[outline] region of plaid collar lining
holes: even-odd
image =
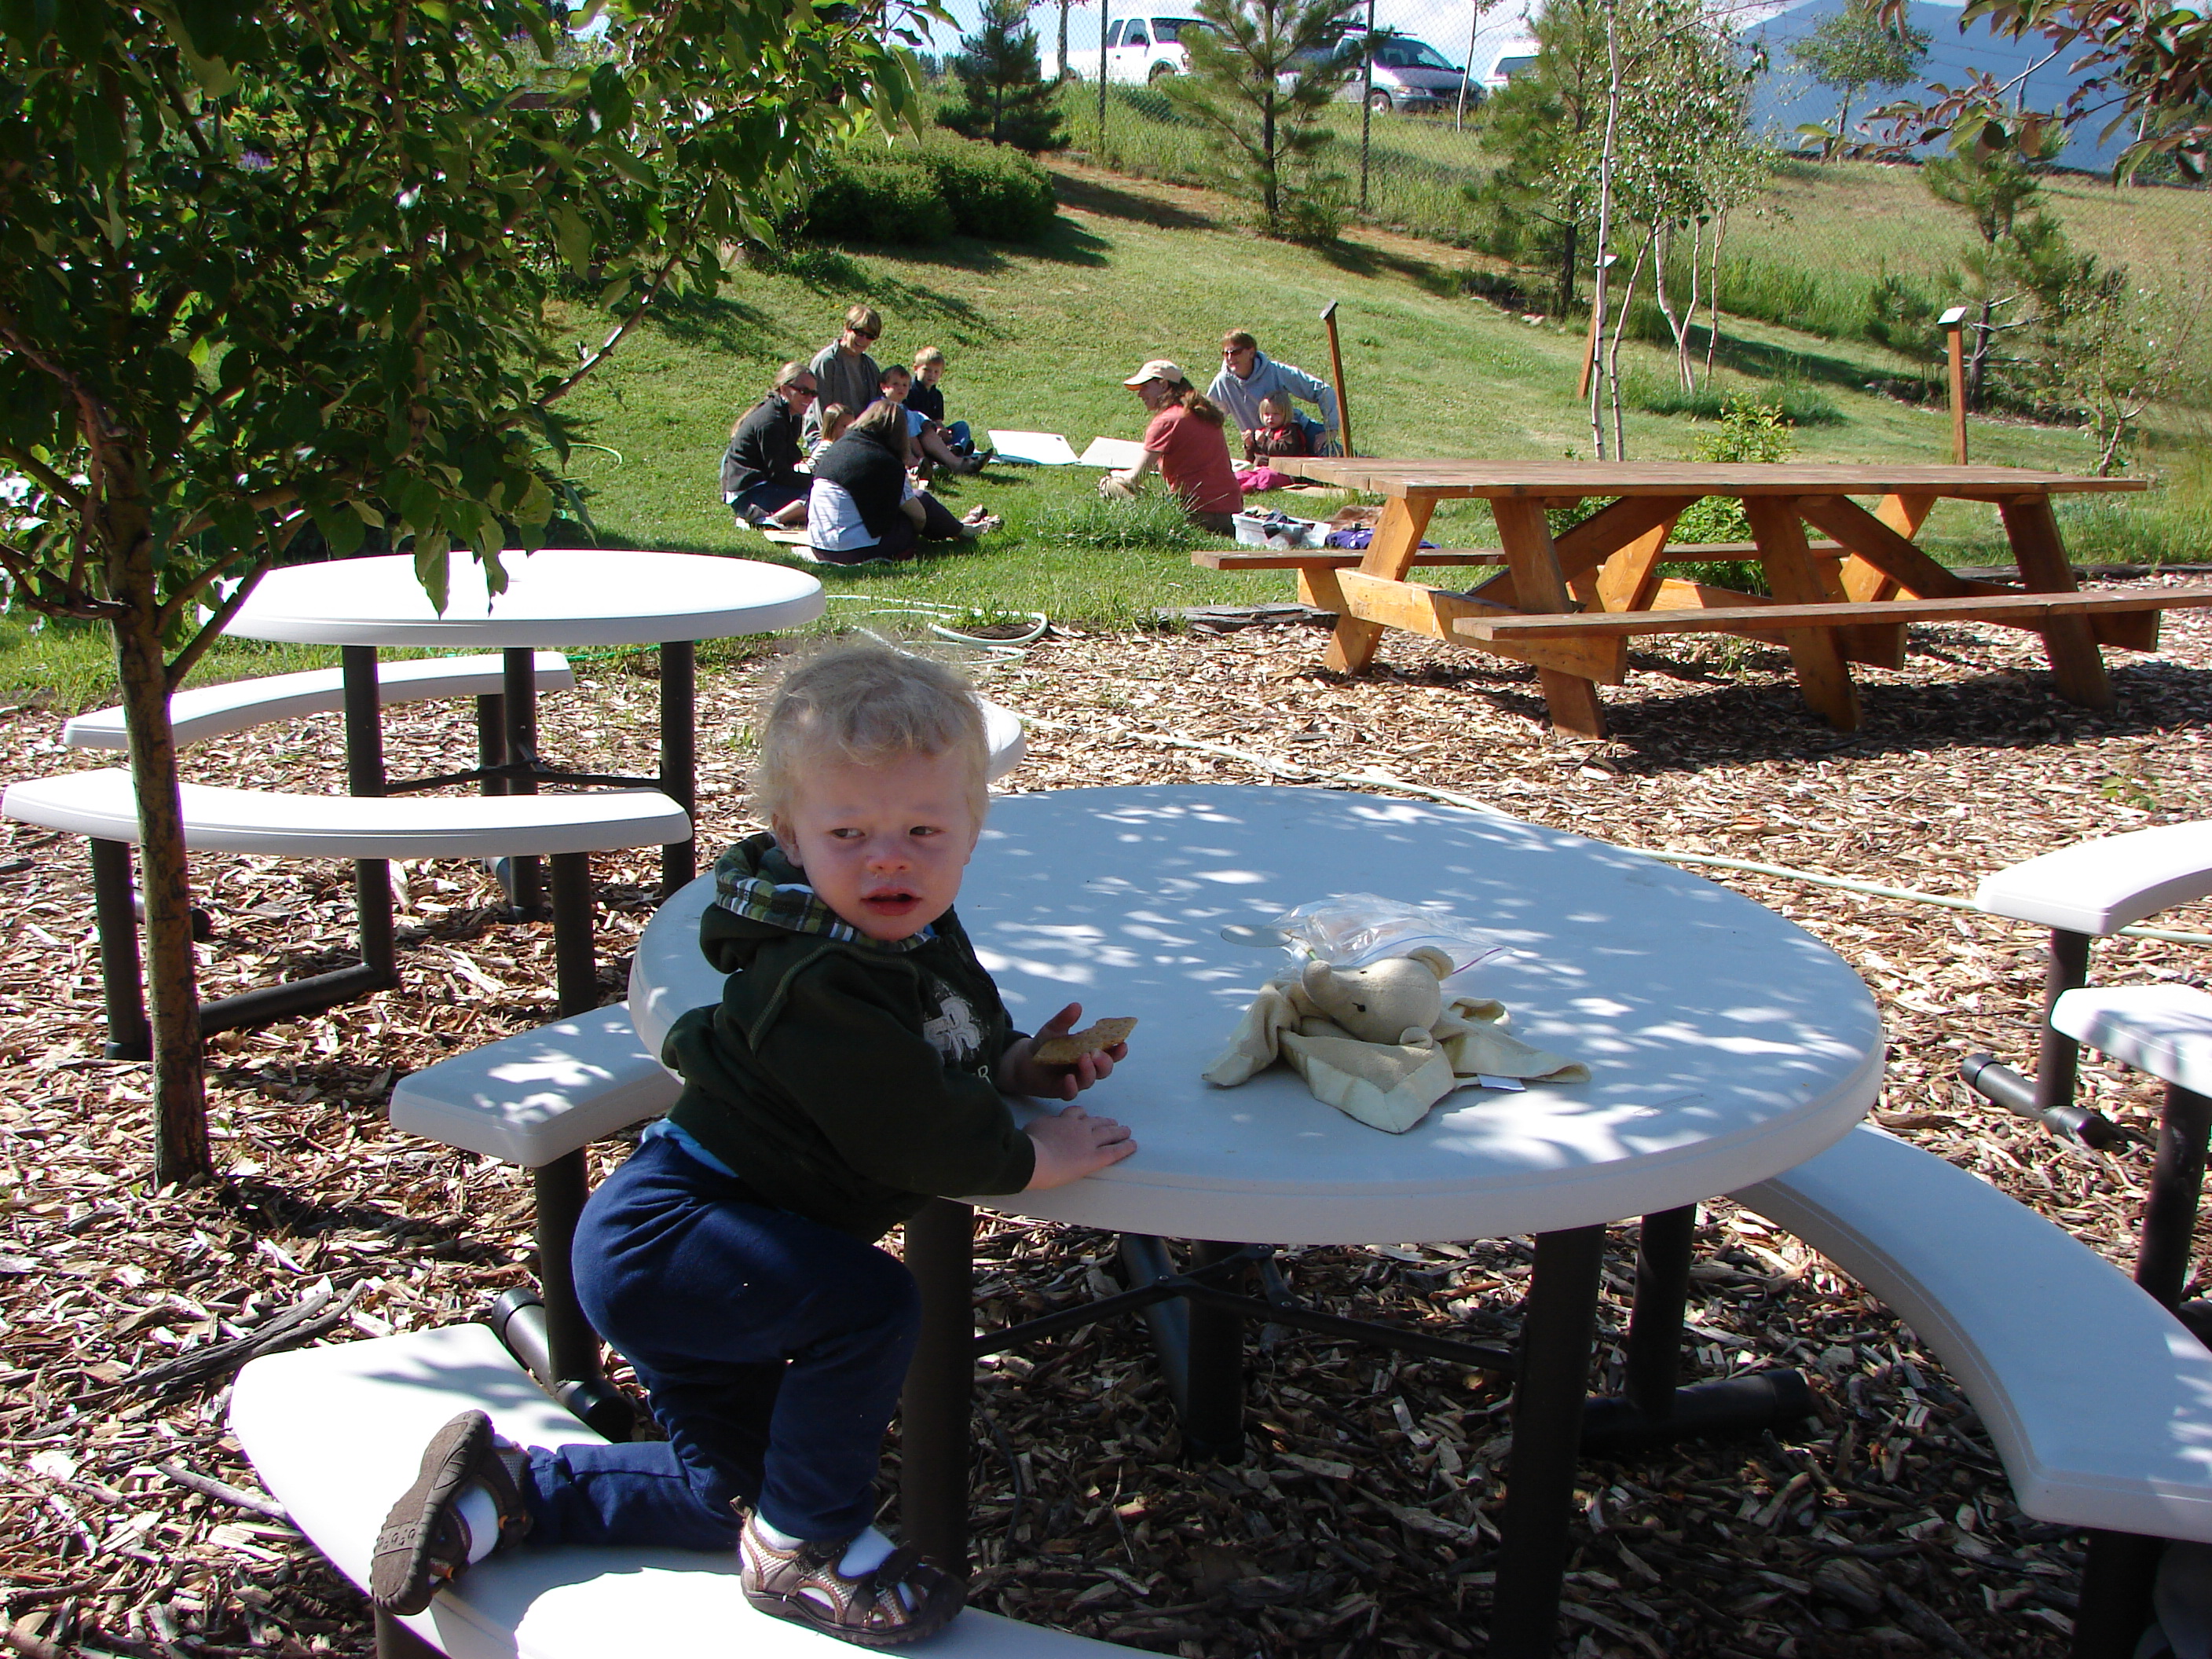
[[[894,942],[872,939],[841,919],[809,886],[797,883],[779,884],[760,876],[740,874],[737,860],[725,860],[716,872],[715,905],[733,914],[793,933],[818,935],[842,942],[856,943],[890,953],[905,953],[921,947],[935,931],[931,928]]]

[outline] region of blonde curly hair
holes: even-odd
[[[944,663],[860,639],[839,642],[801,659],[787,672],[765,706],[758,728],[759,759],[752,773],[750,797],[756,812],[772,824],[786,823],[809,764],[826,757],[866,767],[910,757],[958,756],[966,771],[970,799],[979,823],[988,807],[988,744],[980,702],[969,681]]]

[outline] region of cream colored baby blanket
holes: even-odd
[[[1447,996],[1442,1015],[1427,1033],[1410,1030],[1398,1043],[1362,1042],[1321,1012],[1301,986],[1299,971],[1292,968],[1269,982],[1250,1005],[1223,1054],[1202,1074],[1206,1081],[1224,1088],[1238,1085],[1280,1059],[1301,1074],[1313,1096],[1364,1123],[1397,1134],[1418,1125],[1435,1103],[1478,1074],[1571,1084],[1589,1080],[1588,1066],[1523,1043],[1507,1030],[1508,1011],[1496,1000]]]

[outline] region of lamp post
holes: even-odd
[[[1968,460],[1964,368],[1963,331],[1967,308],[1962,306],[1946,310],[1937,320],[1945,331],[1948,356],[1949,402],[1953,430],[1953,459],[1954,465],[1966,465]]]

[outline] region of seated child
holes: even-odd
[[[829,446],[844,434],[857,416],[858,412],[842,404],[834,403],[820,408],[819,435],[809,449],[805,459],[806,467],[811,470],[813,463]]]
[[[1001,1091],[1069,1101],[1110,1073],[1127,1046],[1056,1066],[1034,1058],[1037,1042],[1068,1031],[1081,1013],[1071,1004],[1033,1036],[1018,1033],[951,908],[988,807],[985,729],[972,688],[948,667],[872,644],[835,647],[793,668],[771,699],[761,727],[754,801],[773,829],[743,840],[716,863],[717,900],[701,922],[702,949],[729,976],[721,1002],[683,1015],[663,1049],[686,1080],[679,1103],[588,1200],[574,1243],[575,1285],[593,1326],[632,1363],[666,1440],[521,1449],[495,1437],[483,1413],[462,1413],[439,1432],[376,1540],[369,1589],[379,1608],[404,1615],[425,1607],[438,1586],[503,1543],[737,1550],[743,1594],[760,1611],[866,1646],[912,1642],[945,1626],[964,1604],[965,1587],[872,1528],[880,1449],[918,1335],[918,1290],[908,1269],[873,1243],[937,1195],[1057,1188],[1102,1170],[1136,1150],[1126,1127],[1072,1105],[1018,1129]]]
[[[906,368],[894,365],[882,371],[881,389],[884,398],[905,405],[908,425],[910,447],[916,462],[932,461],[950,473],[970,474],[981,471],[985,465],[983,458],[973,455],[963,456],[954,453],[939,423],[908,404],[914,379]]]
[[[1246,434],[1246,462],[1259,465],[1274,457],[1310,455],[1313,453],[1309,435],[1296,416],[1291,400],[1284,396],[1270,394],[1258,404],[1260,427]]]
[[[938,385],[946,369],[946,360],[940,349],[930,345],[916,351],[912,369],[913,384],[907,400],[908,406],[941,426],[948,443],[956,453],[965,456],[977,452],[969,425],[966,421],[950,422],[946,421],[945,398]],[[987,460],[995,454],[994,451],[986,453]]]

